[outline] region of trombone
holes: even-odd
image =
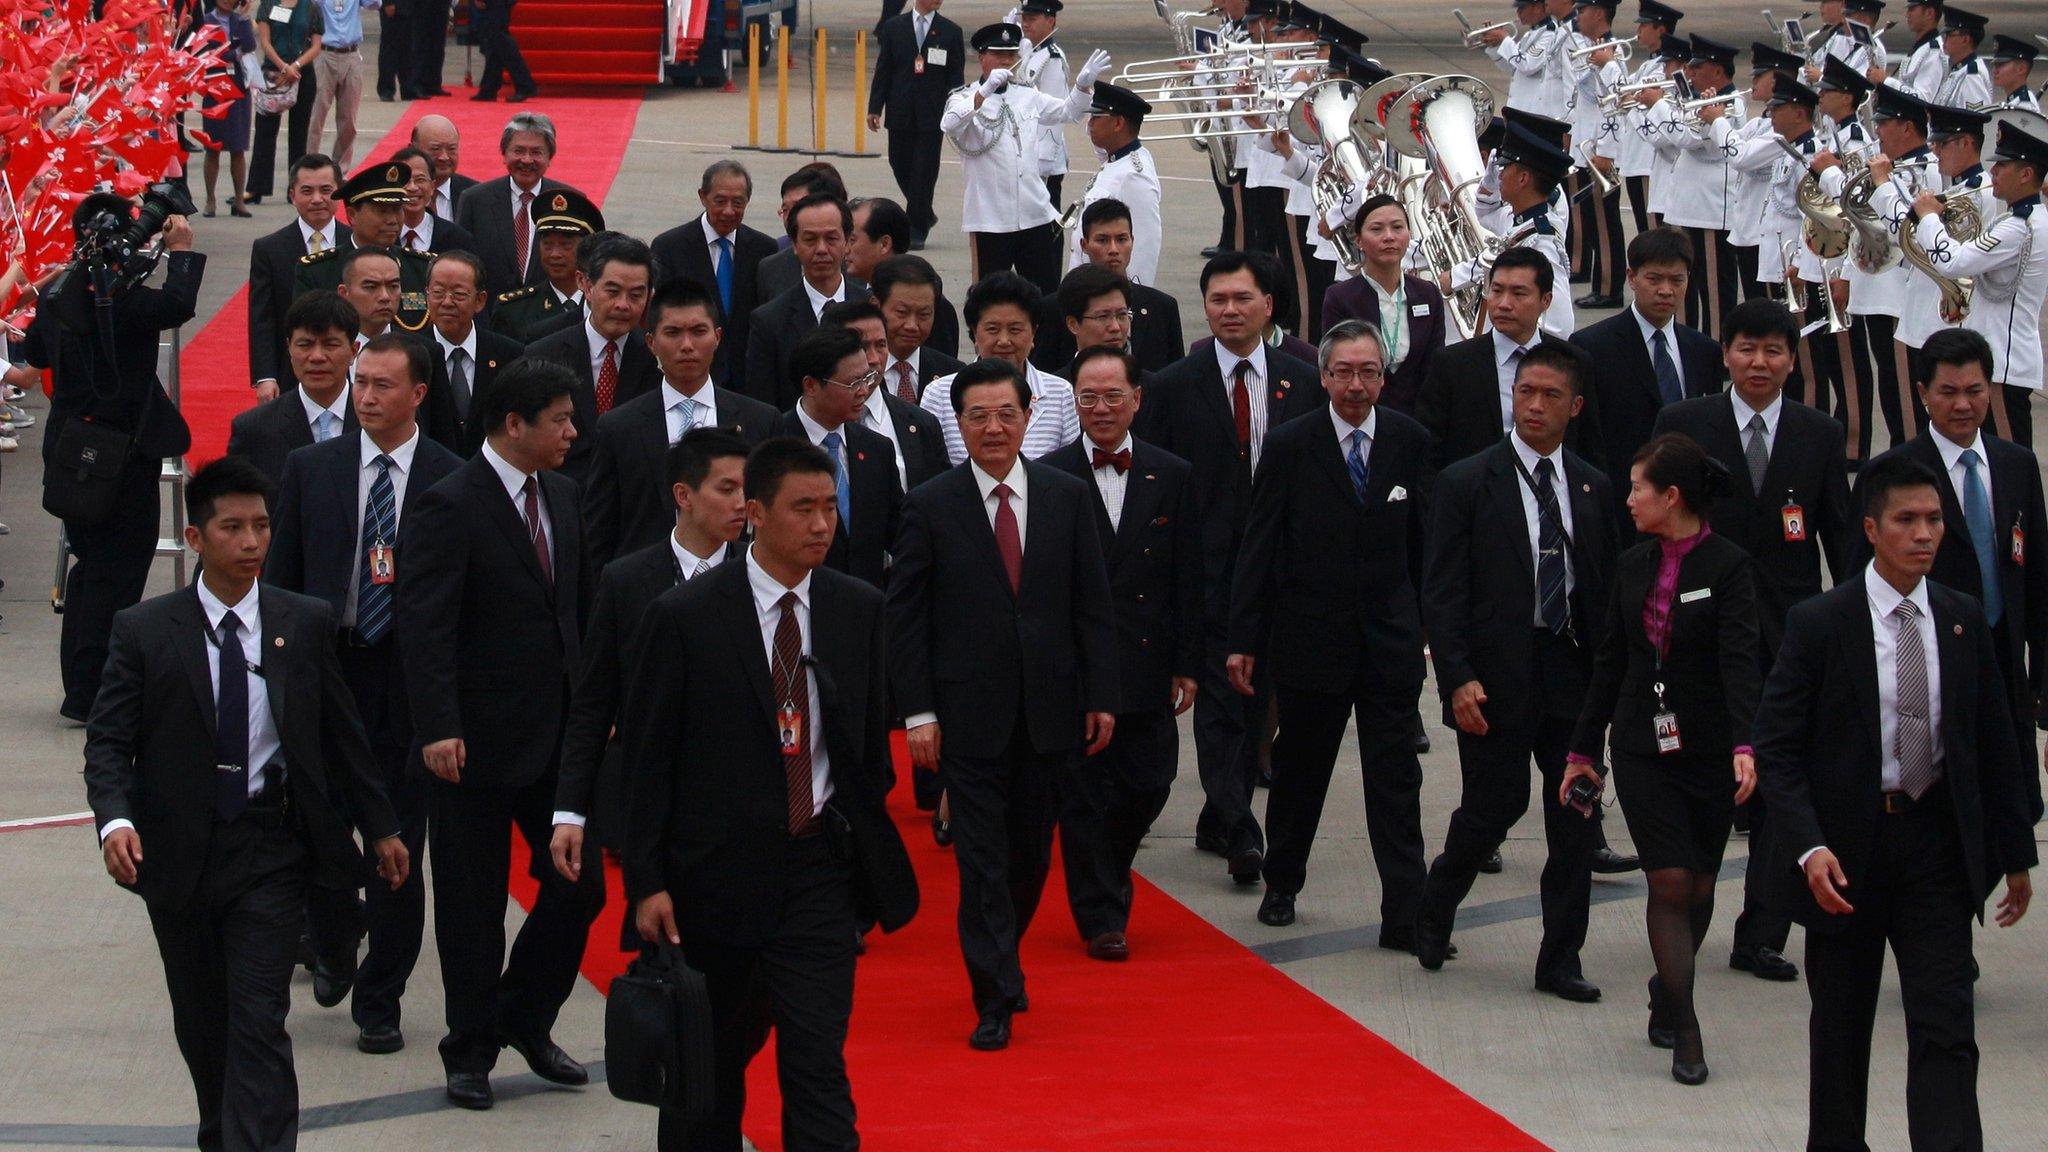
[[[1461,9],[1453,8],[1452,13],[1464,29],[1463,36],[1464,47],[1473,50],[1484,50],[1487,46],[1484,39],[1487,35],[1495,31],[1505,29],[1512,30],[1515,26],[1514,20],[1500,21],[1476,27],[1464,16]]]
[[[1630,45],[1636,41],[1636,37],[1631,37],[1594,42],[1587,45],[1569,50],[1568,54],[1573,64],[1581,64],[1598,52],[1610,50],[1615,52],[1614,61],[1621,63],[1630,62]]]

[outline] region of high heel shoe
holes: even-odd
[[[1676,1029],[1671,1026],[1662,1003],[1662,991],[1660,979],[1654,973],[1648,980],[1649,1009],[1650,1015],[1647,1027],[1647,1038],[1653,1047],[1665,1050],[1675,1049],[1677,1039]]]
[[[1689,1086],[1699,1086],[1708,1079],[1709,1069],[1704,1057],[1703,1048],[1697,1028],[1692,1028],[1680,1037],[1680,1043],[1673,1053],[1671,1075],[1676,1082]],[[1696,1057],[1689,1061],[1684,1057],[1689,1052]]]

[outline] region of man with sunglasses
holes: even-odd
[[[897,530],[902,496],[891,443],[878,433],[862,425],[861,419],[868,397],[880,380],[869,364],[860,336],[845,326],[820,326],[800,337],[790,355],[791,374],[801,381],[802,394],[796,405],[781,416],[783,433],[804,438],[824,450],[834,463],[837,488],[838,523],[824,565],[862,580],[881,590],[885,583],[889,548]]]

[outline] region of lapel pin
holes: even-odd
[[[1582,493],[1590,494],[1591,490],[1590,484],[1588,483],[1582,485]]]
[[[1145,474],[1144,477],[1145,480],[1150,481],[1155,480],[1156,476],[1153,474]]]
[[[908,429],[911,434],[916,434],[918,431],[918,426],[915,424],[911,424]]]
[[[1958,636],[1963,635],[1963,627],[1959,624],[1953,625],[1953,633]]]
[[[285,642],[283,636],[278,636],[273,639],[273,647],[278,648],[282,648]]]
[[[497,368],[495,359],[487,361],[487,367],[493,369]]]

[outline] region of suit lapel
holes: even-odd
[[[1158,477],[1136,453],[1134,448],[1133,465],[1125,475],[1126,481],[1124,499],[1118,523],[1114,531],[1114,543],[1117,554],[1136,537],[1138,530],[1152,519],[1160,498]],[[1100,511],[1103,527],[1108,528],[1106,511]],[[1105,554],[1113,554],[1106,548]]]
[[[1624,330],[1620,344],[1631,362],[1621,367],[1623,371],[1633,376],[1644,388],[1649,396],[1661,406],[1663,399],[1656,375],[1652,353],[1643,336],[1632,309],[1626,309],[1615,320]],[[1674,347],[1667,350],[1676,368],[1681,349]]]
[[[1198,390],[1200,403],[1217,422],[1230,442],[1236,443],[1236,424],[1228,389],[1232,386],[1224,378],[1212,348],[1201,362],[1202,383]]]
[[[984,555],[1003,588],[1009,590],[1008,576],[995,542],[993,527],[988,518],[974,469],[971,465],[962,474],[961,499],[955,508],[964,522],[962,527]],[[1027,521],[1039,520],[1037,516],[1028,516]],[[1026,557],[1031,554],[1027,540]],[[1033,495],[1027,487],[1027,500]]]
[[[1956,721],[1970,705],[1963,695],[1964,691],[1976,689],[1974,674],[1969,685],[1964,685],[1965,669],[1974,672],[1965,649],[1966,639],[1961,619],[1953,612],[1945,598],[1934,594],[1931,588],[1930,596],[1940,673],[1943,716],[1949,718],[1943,728],[1945,753],[1953,748],[1952,734],[1960,730]],[[1956,762],[1951,754],[1949,763]]]
[[[1333,427],[1319,429],[1314,437],[1313,456],[1355,508],[1362,508],[1365,502],[1354,485],[1348,466],[1349,444],[1340,439],[1337,430]],[[1368,458],[1369,490],[1372,483],[1371,476],[1379,457],[1378,445],[1373,443]]]
[[[1772,503],[1770,493],[1790,490],[1791,486],[1785,482],[1786,473],[1797,464],[1794,458],[1799,449],[1795,442],[1797,435],[1791,399],[1786,399],[1781,407],[1777,432],[1768,459],[1761,490],[1757,493],[1760,504],[1769,507]],[[1738,430],[1737,436],[1738,446],[1742,444],[1744,434]],[[1732,425],[1734,417],[1731,402],[1729,419]]]
[[[1842,608],[1844,614],[1842,635],[1849,648],[1844,657],[1862,724],[1869,746],[1881,759],[1883,752],[1878,676],[1874,644],[1874,635],[1865,581],[1875,576],[1867,569],[1849,582],[1854,592],[1844,597]]]
[[[480,455],[474,458],[476,469],[473,481],[488,515],[514,544],[514,551],[531,577],[552,592],[552,583],[544,578],[522,512],[514,506],[490,463]]]
[[[1534,578],[1533,558],[1520,488],[1523,482],[1510,455],[1514,449],[1504,441],[1493,449],[1497,456],[1491,468],[1488,487],[1511,539],[1511,552],[1529,580]]]
[[[184,590],[178,603],[178,618],[171,631],[173,645],[177,652],[204,719],[210,737],[216,734],[217,724],[213,686],[205,650],[207,639],[205,614],[199,601],[196,584]]]
[[[1275,349],[1267,348],[1267,378],[1265,403],[1268,410],[1267,435],[1288,419],[1286,408],[1293,387],[1300,382],[1283,375],[1275,362]],[[1253,397],[1253,403],[1259,402],[1259,398]]]
[[[775,711],[771,676],[759,628],[759,623],[743,561],[737,561],[743,566],[738,576],[729,580],[725,617],[733,635],[734,649],[764,711],[772,721]],[[713,571],[722,574],[724,565]]]
[[[268,706],[281,741],[287,739],[291,731],[287,724],[288,713],[285,701],[289,693],[289,660],[272,659],[285,653],[286,643],[284,635],[291,623],[291,610],[278,595],[259,596],[259,611],[262,636],[259,661],[262,671]]]

